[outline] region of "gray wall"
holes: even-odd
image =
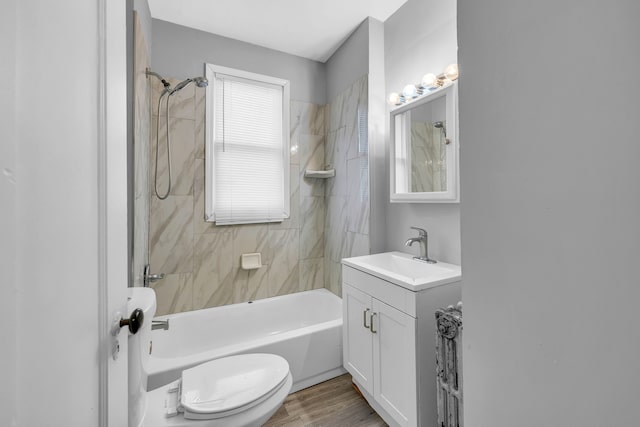
[[[326,101],[326,74],[324,64],[318,62],[266,48],[159,20],[153,19],[153,40],[151,52],[153,70],[163,75],[182,78],[204,75],[204,63],[210,63],[286,79],[291,81],[291,99],[325,105]]]
[[[362,76],[368,73],[368,67],[369,55],[368,51],[369,39],[369,19],[365,19],[352,33],[336,51],[326,62],[326,77],[327,103],[332,102],[336,96],[348,88],[355,81]]]
[[[543,0],[535,2],[461,1],[459,7],[461,138],[464,144],[462,155],[462,236],[464,323],[465,424],[469,427],[609,426],[638,425],[640,410],[638,403],[640,338],[638,323],[640,239],[640,143],[640,87],[634,79],[640,69],[638,52],[640,4],[633,1],[592,2]]]
[[[436,0],[432,1],[410,0],[385,22],[384,28],[386,93],[400,92],[406,84],[419,82],[424,74],[431,72],[438,74],[444,70],[448,64],[457,63],[456,3],[449,0]],[[432,258],[457,264],[461,263],[460,250],[460,209],[458,204],[389,204],[389,153],[390,139],[387,131],[387,148],[383,186],[375,191],[383,192],[387,202],[385,206],[386,225],[373,228],[374,233],[384,233],[384,237],[372,236],[372,241],[377,242],[384,239],[383,249],[412,252],[416,249],[404,247],[404,240],[416,233],[408,228],[414,226],[425,228],[429,233],[429,254]]]
[[[386,237],[383,231],[375,231],[386,229],[386,207],[388,200],[386,169],[386,123],[387,119],[385,69],[385,56],[384,23],[369,17],[369,77],[368,82],[369,118],[369,157],[370,197],[371,208],[370,215],[370,253],[384,252]]]

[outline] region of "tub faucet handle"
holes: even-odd
[[[145,287],[149,287],[149,284],[163,279],[166,275],[163,273],[155,274],[151,274],[150,271],[150,265],[146,264],[144,268],[143,277],[143,286]]]

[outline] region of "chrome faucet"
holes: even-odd
[[[419,236],[410,238],[405,242],[405,246],[411,246],[414,242],[419,242],[420,246],[420,255],[414,257],[414,259],[432,264],[438,262],[428,257],[428,236],[426,230],[416,227],[409,227],[419,232]]]
[[[151,329],[154,330],[160,329],[164,330],[168,330],[169,328],[169,319],[163,321],[159,320],[152,320],[152,325]]]

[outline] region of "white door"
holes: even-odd
[[[372,297],[348,285],[343,282],[343,353],[344,365],[358,383],[369,393],[373,394],[372,334],[369,327],[371,320],[371,303]]]
[[[101,368],[100,373],[100,427],[122,427],[128,425],[128,330],[125,326],[112,336],[113,323],[120,317],[129,317],[126,309],[128,274],[127,243],[127,176],[126,57],[126,2],[120,1],[99,0],[100,7],[99,18],[100,23],[99,68],[101,94],[99,104],[99,170],[100,228],[99,232],[101,328],[102,345],[100,351]]]
[[[374,332],[373,347],[373,357],[374,399],[402,426],[417,426],[416,397],[417,393],[416,362],[416,319],[380,301],[373,299],[372,309],[373,313],[372,327]]]

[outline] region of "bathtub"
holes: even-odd
[[[288,361],[294,382],[291,393],[337,376],[347,372],[342,368],[342,300],[324,288],[250,302],[157,317],[153,320],[169,320],[169,330],[152,330],[152,350],[148,368],[148,391],[180,378],[182,370],[207,361],[235,354],[254,353],[270,353],[280,355]]]

